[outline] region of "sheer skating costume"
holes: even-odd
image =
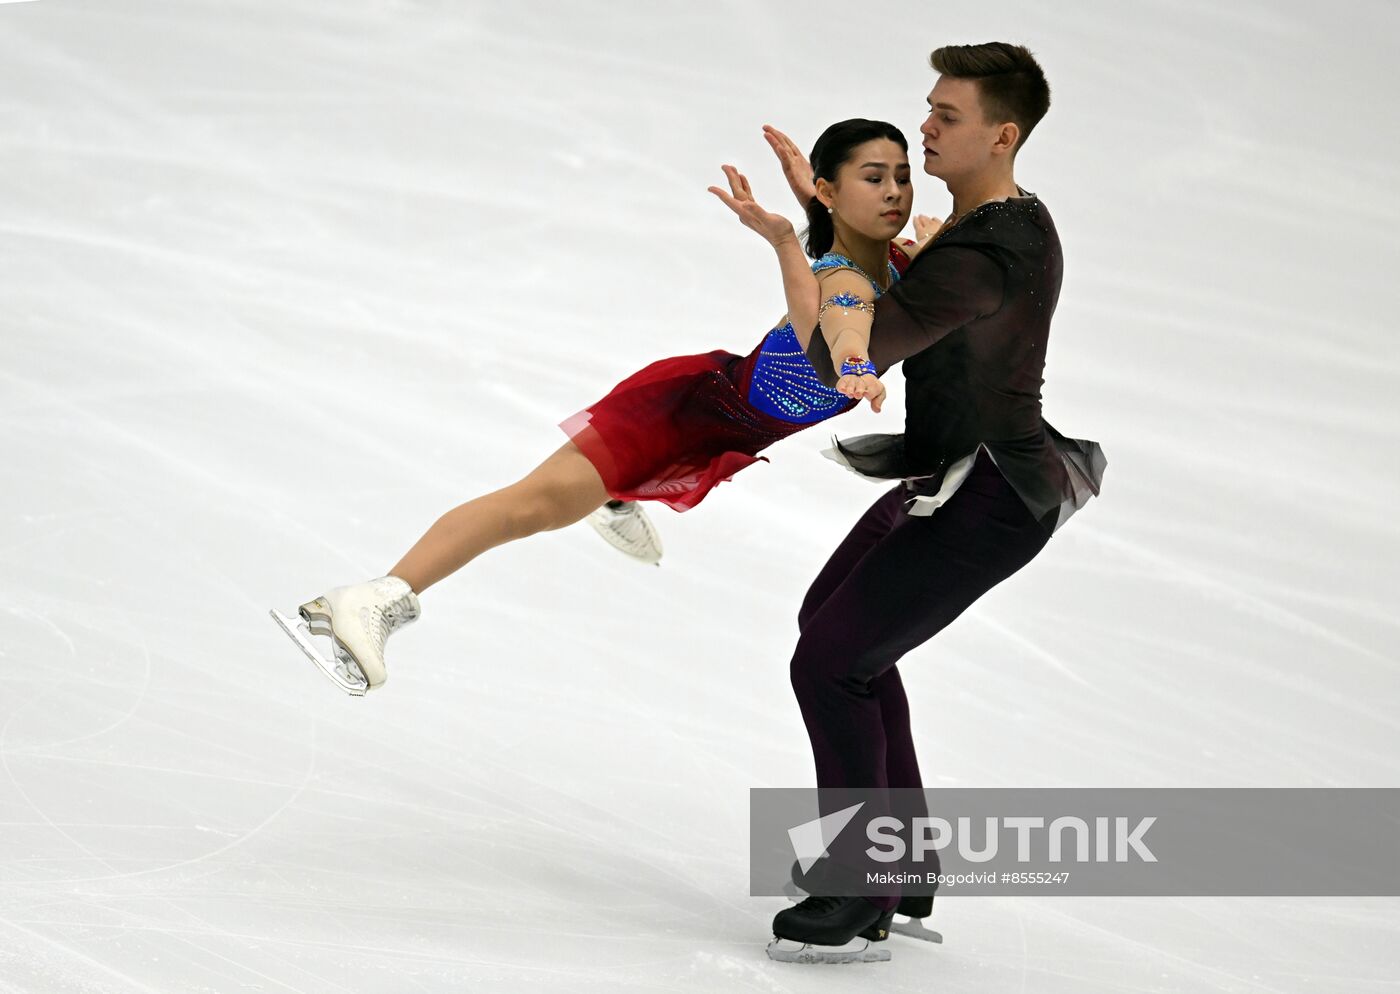
[[[747,357],[721,350],[664,359],[651,364],[619,383],[603,398],[559,425],[596,468],[613,499],[661,501],[679,512],[696,506],[712,488],[763,457],[757,454],[778,440],[851,409],[857,403],[824,383],[803,350],[790,322],[771,330]],[[814,272],[846,267],[866,275],[847,257],[830,252],[812,264]],[[909,258],[893,244],[887,266],[892,285],[909,262]],[[884,294],[875,280],[869,281],[877,299]]]

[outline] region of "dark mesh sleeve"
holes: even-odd
[[[906,277],[898,282],[877,303],[870,347],[870,358],[881,371],[933,345],[949,333],[977,319],[995,313],[1002,305],[1005,279],[1000,266],[988,255],[975,249],[955,246],[926,249],[928,257],[917,261]]]
[[[870,342],[870,358],[881,375],[893,365],[929,347],[949,333],[977,319],[997,312],[1003,301],[1004,277],[1000,267],[987,253],[958,245],[928,248],[904,276],[877,302]],[[818,328],[810,340],[806,354],[824,383],[833,388],[838,379],[826,341]]]
[[[812,334],[807,349],[806,354],[818,377],[824,385],[830,388],[834,388],[839,379],[829,347],[819,325]]]

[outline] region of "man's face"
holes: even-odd
[[[927,98],[930,109],[929,115],[921,127],[924,171],[928,174],[949,181],[975,174],[987,168],[993,158],[993,147],[1001,130],[1000,122],[990,123],[985,120],[980,100],[979,87],[977,81],[941,75]]]

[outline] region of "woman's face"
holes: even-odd
[[[835,184],[817,180],[817,191],[822,200],[833,209],[838,228],[842,225],[874,241],[893,239],[906,226],[912,207],[912,188],[908,158],[904,150],[892,140],[882,138],[869,141],[855,147],[846,162],[839,167]]]

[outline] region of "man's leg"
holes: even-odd
[[[892,788],[920,788],[922,783],[912,737],[909,705],[897,665],[893,665],[871,682],[871,691],[878,702],[886,741],[886,785]]]
[[[917,780],[906,698],[893,666],[903,655],[941,630],[987,590],[1016,571],[1042,549],[1048,538],[984,452],[953,498],[931,517],[901,517],[893,528],[864,553],[847,575],[806,619],[791,666],[791,677],[813,748],[818,787],[865,787],[914,786]],[[870,899],[881,907],[892,908],[898,898]]]
[[[885,756],[887,745],[879,699],[872,686],[900,657],[944,628],[985,592],[1020,568],[1042,549],[1048,538],[984,452],[954,496],[930,517],[905,517],[860,560],[806,622],[792,661],[791,677],[812,741],[820,786],[887,786]]]
[[[855,566],[903,517],[903,485],[899,484],[885,493],[870,506],[832,554],[807,591],[798,616],[799,632],[805,628],[807,621],[853,570]]]
[[[860,560],[904,518],[905,491],[902,485],[897,485],[883,495],[865,512],[831,556],[807,591],[798,616],[799,631],[846,579]],[[892,667],[872,682],[871,689],[880,702],[887,740],[886,765],[889,786],[915,788],[922,786],[910,728],[908,702],[896,667]]]

